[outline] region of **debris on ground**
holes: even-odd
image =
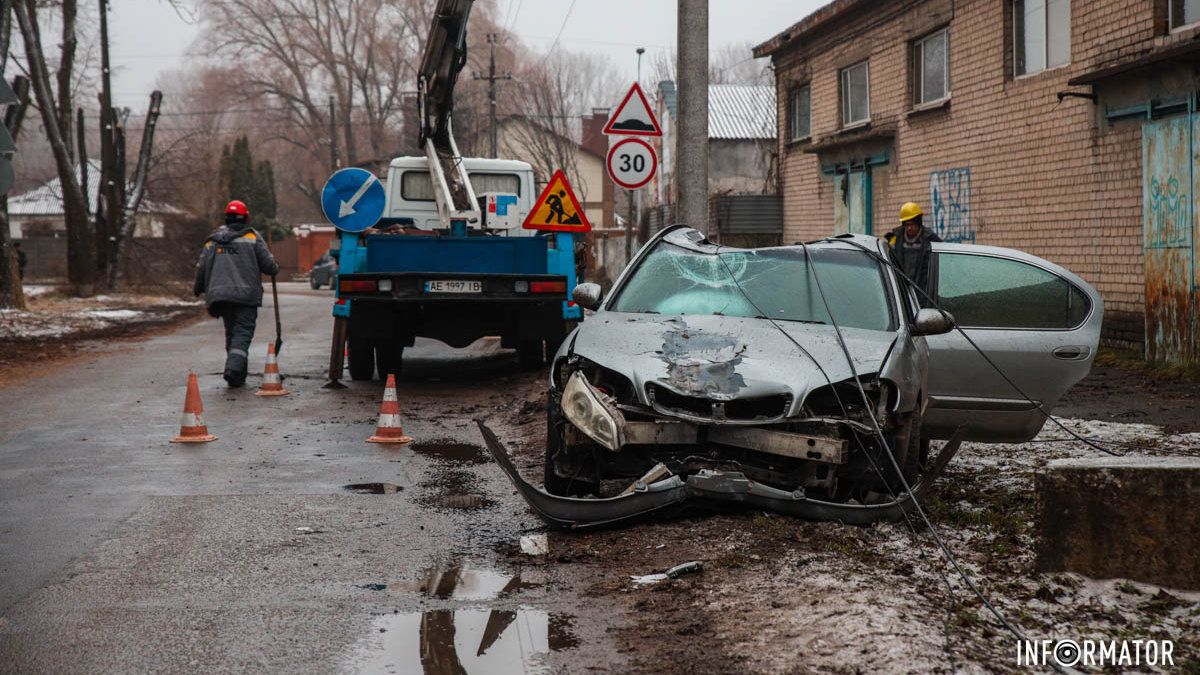
[[[649,585],[658,583],[671,579],[675,579],[685,574],[696,573],[703,571],[703,564],[698,561],[690,561],[670,568],[665,572],[646,575],[631,575],[631,579],[635,585]]]
[[[543,534],[525,535],[520,538],[520,549],[523,554],[534,556],[540,556],[547,555],[549,551],[547,536]]]

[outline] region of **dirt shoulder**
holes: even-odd
[[[44,374],[46,370],[92,358],[125,342],[144,339],[173,330],[204,317],[203,305],[173,288],[167,288],[153,294],[129,293],[100,295],[90,298],[72,298],[53,290],[41,292],[28,298],[27,310],[0,309],[0,387],[10,386],[36,374]]]
[[[1193,373],[1178,373],[1151,369],[1128,355],[1102,353],[1088,376],[1071,390],[1057,406],[1054,413],[1060,416],[1122,422],[1138,422],[1162,425],[1168,433],[1200,431],[1200,378]]]

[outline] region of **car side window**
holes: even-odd
[[[1049,271],[1021,261],[985,255],[939,252],[937,264],[937,298],[940,306],[950,312],[961,327],[971,328],[1052,329],[1071,329],[1080,325],[1090,313],[1090,302],[1083,292],[1068,281]]]

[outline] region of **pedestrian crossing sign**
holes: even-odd
[[[569,232],[587,232],[591,230],[591,226],[563,171],[560,169],[555,171],[552,178],[540,195],[523,223],[523,229]]]

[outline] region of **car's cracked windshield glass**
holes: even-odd
[[[717,255],[697,252],[663,242],[646,257],[626,284],[612,307],[612,311],[672,315],[719,315],[821,324],[830,324],[830,318],[801,248],[731,250]],[[891,310],[877,263],[863,252],[811,247],[808,251],[839,326],[875,330],[889,330],[892,326]]]

